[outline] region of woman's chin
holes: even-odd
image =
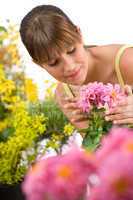
[[[72,80],[67,82],[68,84],[75,85],[83,85],[84,84],[84,80],[80,79],[76,79],[78,80]]]

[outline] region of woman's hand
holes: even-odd
[[[83,129],[88,127],[88,122],[87,115],[85,114],[78,108],[77,103],[77,98],[75,97],[71,98],[66,95],[62,84],[60,83],[59,83],[56,89],[55,95],[56,99],[57,102],[63,112],[68,119],[75,127],[79,129]]]
[[[106,113],[106,115],[105,119],[108,121],[113,121],[114,124],[133,124],[133,96],[131,87],[127,86],[125,86],[125,91],[127,94],[128,95],[126,99],[122,101],[117,104],[117,107],[113,108]]]

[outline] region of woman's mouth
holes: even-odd
[[[66,76],[69,80],[69,78],[72,79],[70,78],[75,78],[79,75],[80,71],[80,68],[78,68],[78,69],[71,73],[70,75]]]

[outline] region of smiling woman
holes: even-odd
[[[122,0],[124,1],[117,0],[117,2],[114,0],[107,2],[106,0],[100,1],[95,0],[88,2],[81,3],[83,1],[76,2],[76,10],[75,7],[75,1],[67,1],[69,0],[57,1],[52,1],[55,6],[58,6],[64,10],[72,19],[74,23],[79,25],[83,33],[85,42],[91,44],[100,44],[113,43],[116,41],[119,43],[128,43],[132,42],[133,28],[130,24],[132,23],[131,19],[133,18],[132,5],[130,0]],[[15,23],[20,24],[23,17],[30,9],[44,2],[41,0],[31,0],[19,2],[16,0],[11,1],[5,0],[1,2],[0,11],[1,15],[1,19],[9,19]],[[26,52],[21,44],[20,49],[23,55],[23,59],[25,62],[25,68],[26,74],[32,78],[38,83],[39,87],[39,93],[41,100],[44,96],[44,92],[45,86],[43,79],[49,79],[55,81],[50,75],[42,70],[37,66],[31,62]],[[51,3],[51,0],[45,0],[45,4]],[[121,4],[121,9],[118,8]],[[118,16],[118,9],[120,14]],[[123,27],[124,24],[124,29]]]
[[[126,45],[116,44],[105,45],[88,48],[86,48],[84,44],[82,35],[80,30],[61,9],[55,6],[51,5],[43,5],[33,8],[23,19],[20,28],[20,32],[21,38],[23,42],[34,62],[41,66],[44,69],[51,75],[60,82],[68,84],[71,89],[76,97],[78,93],[75,93],[74,88],[79,91],[79,87],[85,84],[92,82],[113,83],[111,84],[119,83],[123,89],[126,84],[133,85],[133,79],[131,75],[133,72],[132,64],[133,66],[133,61],[131,58],[133,54],[133,45]],[[72,123],[77,127],[81,127],[81,123],[87,121],[86,117],[77,107],[76,103],[76,99],[72,99],[67,101],[62,100],[63,95],[60,94],[63,93],[64,89],[63,85],[60,83],[56,93],[57,100],[63,111]],[[113,111],[113,114],[111,110],[106,118],[117,124],[133,123],[133,96],[129,95],[125,101],[125,102],[118,104],[118,108]],[[72,115],[68,115],[69,112],[77,114]],[[119,59],[117,58],[120,53]],[[120,62],[115,62],[117,60]]]

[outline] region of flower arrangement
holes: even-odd
[[[131,200],[133,196],[133,171],[132,173],[133,165],[133,130],[125,128],[114,128],[110,130],[110,134],[106,135],[102,141],[101,146],[97,151],[92,153],[81,149],[71,149],[67,154],[63,155],[54,156],[49,158],[45,158],[34,165],[29,170],[27,174],[23,183],[22,188],[28,200],[45,200],[49,199],[54,200],[60,199],[65,200],[112,200],[127,199]]]
[[[89,83],[89,84],[82,87],[81,88],[79,97],[78,106],[88,117],[89,119],[88,124],[89,122],[88,128],[84,130],[79,130],[86,133],[83,141],[83,145],[87,148],[94,150],[99,146],[102,136],[106,134],[112,126],[112,122],[106,121],[105,118],[105,111],[112,108],[117,105],[118,102],[122,100],[127,96],[118,84],[113,85],[109,83],[108,84],[104,84],[100,82],[95,82],[93,83]]]

